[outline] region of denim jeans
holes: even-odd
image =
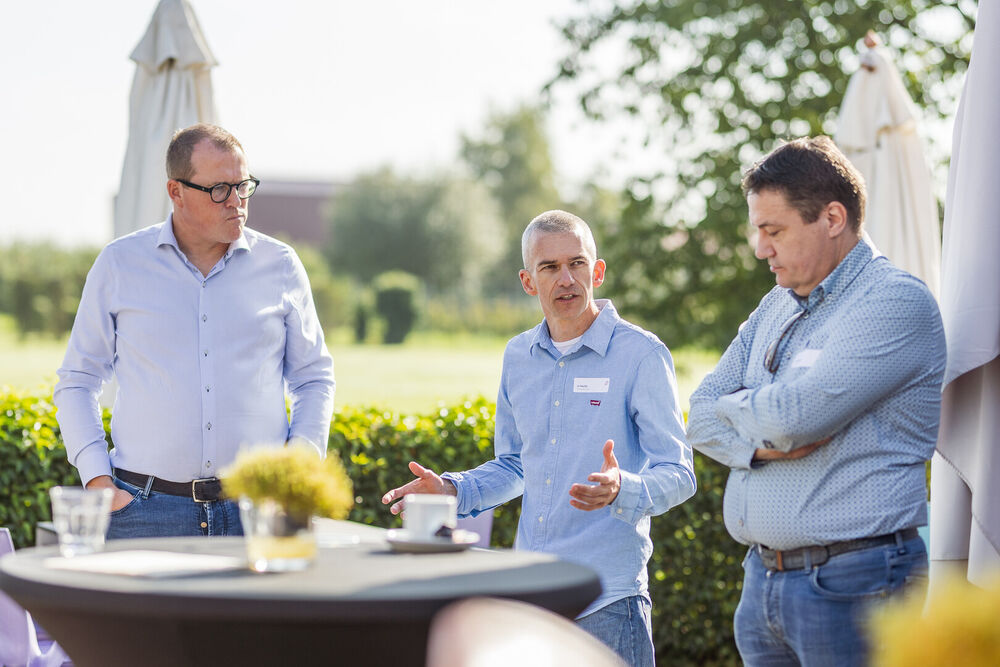
[[[878,603],[916,584],[915,589],[926,581],[928,564],[926,549],[922,540],[918,537],[911,540],[842,554],[831,558],[822,565],[790,571],[768,571],[763,565],[755,548],[751,548],[743,563],[745,574],[742,594],[734,620],[736,644],[746,666],[787,666],[803,665],[809,667],[867,665],[872,648],[868,638],[867,616]]]
[[[592,613],[577,619],[577,624],[583,629],[609,647],[624,660],[629,667],[652,667],[654,663],[654,652],[651,634],[651,602],[646,596],[637,595],[620,599]]]
[[[114,482],[117,487],[134,495],[133,499],[125,507],[112,512],[107,539],[177,536],[208,536],[243,535],[237,503],[228,499],[205,503],[195,502],[192,498],[152,492],[115,478]]]

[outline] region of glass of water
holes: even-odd
[[[50,489],[53,521],[58,537],[61,554],[66,557],[92,553],[102,550],[109,523],[113,491],[109,489],[86,489],[82,487],[69,487],[55,486]]]

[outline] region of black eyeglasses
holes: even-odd
[[[233,189],[235,189],[239,198],[243,200],[250,198],[254,193],[260,181],[252,176],[236,184],[220,183],[207,187],[201,186],[182,179],[174,179],[190,188],[209,193],[213,202],[218,203],[223,203],[228,200]]]
[[[788,335],[795,324],[807,311],[805,310],[799,310],[788,319],[782,326],[780,333],[776,339],[770,343],[766,350],[764,358],[764,367],[772,374],[776,372],[780,365],[781,358],[778,352],[782,341]]]

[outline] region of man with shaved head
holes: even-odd
[[[518,273],[525,293],[538,298],[545,321],[512,339],[506,347],[497,406],[494,459],[470,471],[438,474],[412,461],[409,466],[416,479],[385,494],[382,503],[392,503],[413,492],[456,495],[459,515],[478,515],[521,495],[523,500],[515,548],[549,553],[589,566],[600,575],[604,593],[577,617],[578,624],[616,651],[629,665],[654,665],[646,565],[651,554],[650,519],[685,501],[696,491],[691,451],[685,441],[672,360],[667,348],[654,335],[621,319],[610,301],[593,297],[605,278],[606,264],[598,258],[592,232],[583,220],[562,210],[540,214],[527,227],[522,238],[523,269]],[[397,515],[404,504],[396,501],[390,510]]]

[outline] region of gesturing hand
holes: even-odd
[[[620,490],[621,480],[619,465],[613,451],[614,444],[613,440],[607,440],[603,448],[603,454],[604,460],[600,472],[590,474],[587,479],[597,484],[572,484],[569,493],[571,497],[570,503],[573,507],[586,511],[591,511],[605,507],[615,500]]]
[[[382,498],[382,503],[387,504],[401,500],[406,494],[424,494],[457,495],[457,490],[451,482],[443,479],[431,470],[422,466],[415,461],[411,461],[408,466],[410,471],[415,475],[415,479],[400,487],[389,491]],[[398,515],[404,508],[402,502],[395,502],[390,508],[390,512],[394,515]]]

